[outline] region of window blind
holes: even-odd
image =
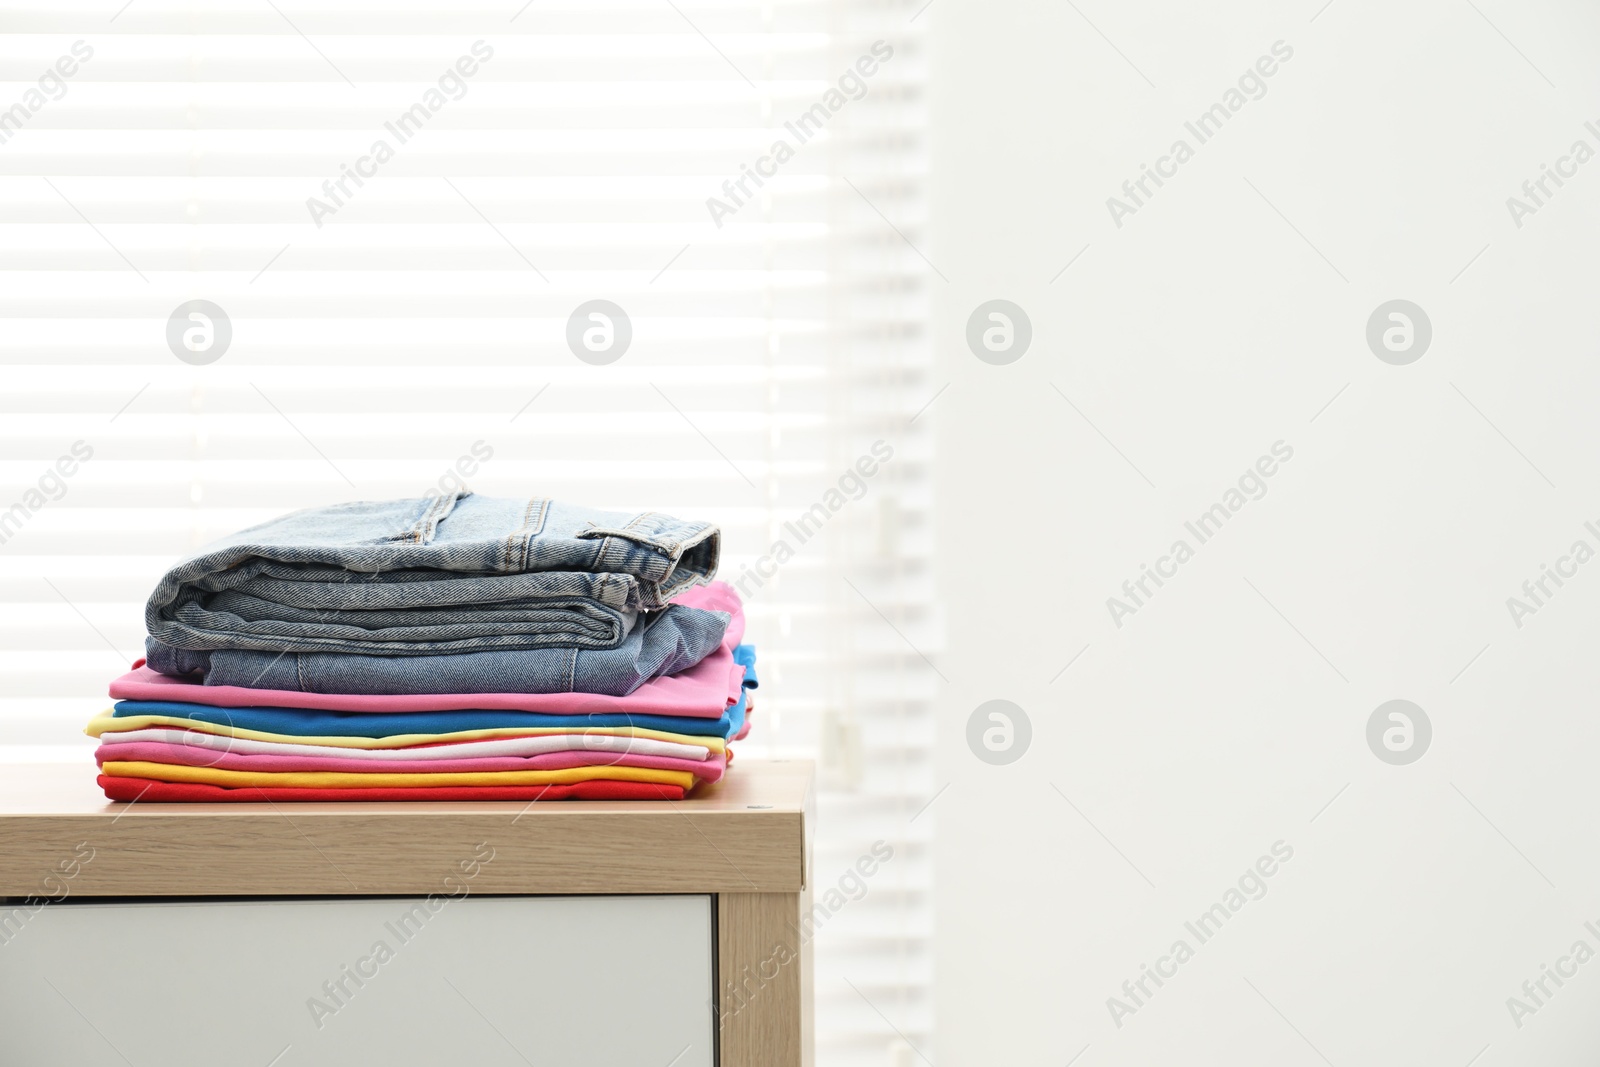
[[[931,600],[927,404],[937,393],[925,331],[923,56],[917,5],[828,0],[742,4],[669,1],[192,3],[0,2],[0,365],[0,597],[0,741],[5,759],[87,759],[91,743],[77,735],[114,675],[141,653],[143,599],[166,565],[214,537],[296,507],[412,495],[462,482],[483,493],[540,495],[708,518],[726,529],[725,576],[745,589],[764,679],[747,756],[820,759],[823,785],[813,885],[845,902],[815,923],[819,1062],[897,1065],[931,1053],[931,812],[910,821],[930,796],[934,629]],[[845,875],[881,839],[895,852],[859,889]]]

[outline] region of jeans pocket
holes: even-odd
[[[387,542],[422,545],[432,542],[437,533],[439,524],[452,511],[459,500],[472,494],[470,489],[463,489],[440,495],[430,495],[415,502],[414,520],[406,527],[383,539]]]
[[[581,540],[588,540],[604,538],[617,538],[641,546],[659,554],[669,560],[676,558],[682,548],[681,542],[661,538],[644,531],[633,529],[591,526],[577,532],[575,536]]]

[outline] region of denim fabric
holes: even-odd
[[[610,649],[574,648],[472,651],[443,655],[381,656],[334,652],[274,652],[249,649],[190,650],[171,647],[152,637],[147,640],[148,667],[170,676],[201,675],[205,684],[307,692],[406,695],[448,693],[588,693],[624,696],[652,678],[692,668],[720,646],[731,615],[672,604],[663,611],[645,615],[618,647]]]
[[[628,639],[640,612],[662,609],[672,596],[715,575],[721,536],[716,526],[650,513],[632,515],[571,506],[544,499],[493,498],[462,492],[434,498],[343,504],[297,512],[233,534],[177,565],[162,578],[147,604],[146,623],[153,645],[173,650],[250,650],[395,656],[543,649],[617,649]]]

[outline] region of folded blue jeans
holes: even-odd
[[[579,507],[542,499],[494,498],[463,491],[442,496],[383,502],[357,502],[299,511],[228,536],[178,564],[161,578],[146,607],[146,624],[153,646],[192,651],[246,650],[398,656],[546,649],[616,650],[630,636],[641,612],[659,611],[675,594],[716,574],[721,534],[715,526],[648,512],[631,514]]]
[[[625,696],[650,679],[693,667],[720,646],[731,617],[728,613],[673,605],[663,611],[644,615],[619,646],[611,649],[496,649],[439,655],[379,656],[333,652],[275,652],[250,649],[195,650],[174,648],[151,637],[146,642],[148,666],[157,672],[176,677],[199,675],[205,684],[305,692],[398,695],[465,693],[586,693]]]

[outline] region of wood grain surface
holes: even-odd
[[[719,1067],[810,1067],[813,1055],[810,947],[802,936],[801,911],[809,898],[804,893],[778,894],[727,893],[719,895],[717,904]]]
[[[243,896],[449,893],[446,877],[461,881],[465,863],[474,868],[471,892],[495,894],[720,893],[794,895],[805,887],[808,832],[814,818],[810,762],[738,760],[721,781],[680,802],[637,801],[174,804],[108,802],[98,789],[92,765],[36,764],[0,765],[0,896],[117,896]]]

